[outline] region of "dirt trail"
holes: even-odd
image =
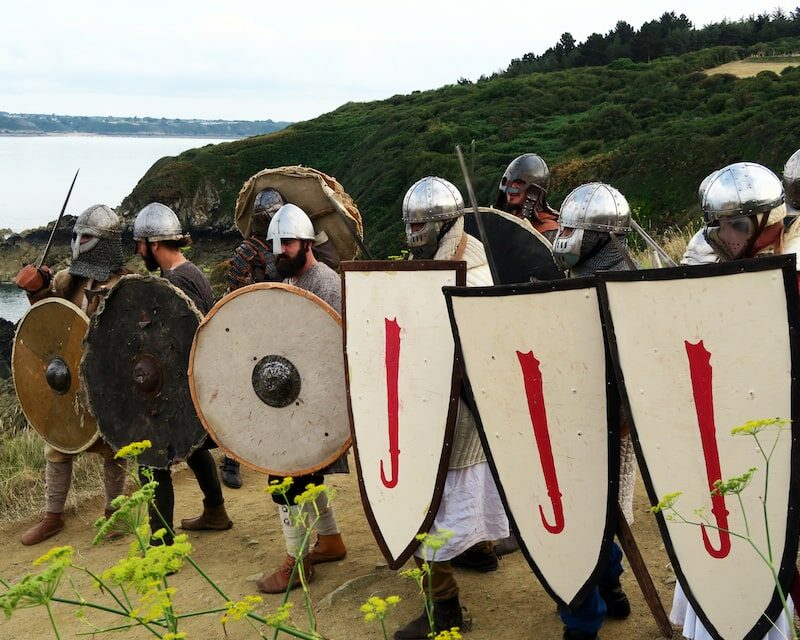
[[[382,639],[378,623],[364,624],[359,607],[370,595],[401,595],[402,601],[387,622],[390,632],[418,614],[422,607],[412,582],[387,569],[361,509],[355,474],[328,476],[329,485],[337,489],[336,514],[349,551],[346,560],[319,566],[310,588],[318,608],[318,629],[330,640]],[[195,561],[235,600],[257,592],[254,582],[265,569],[276,569],[285,552],[274,505],[262,491],[265,477],[245,470],[243,489],[225,491],[226,505],[235,524],[231,531],[191,533]],[[484,640],[506,638],[560,640],[563,629],[554,606],[519,552],[503,558],[498,572],[482,575],[459,571],[457,576],[461,589],[461,600],[473,619],[473,631],[464,637],[470,640]],[[113,564],[126,553],[128,541],[122,540],[92,548],[92,525],[103,509],[99,498],[67,514],[67,528],[51,540],[34,547],[22,547],[18,538],[33,520],[0,527],[0,577],[14,580],[30,570],[30,563],[53,546],[69,544],[76,548],[76,562],[98,572]],[[653,517],[644,512],[648,504],[640,481],[636,492],[636,521],[632,529],[668,611],[673,589],[666,555]],[[608,621],[600,635],[605,640],[654,640],[661,637],[630,571],[626,570],[622,583],[631,600],[633,612],[628,621]],[[221,599],[191,567],[186,567],[169,580],[177,588],[176,605],[179,613],[222,605]],[[0,623],[0,640],[54,638],[44,609],[22,610]],[[197,515],[201,508],[201,495],[190,470],[175,472],[176,520]],[[191,640],[226,638],[217,615],[187,620],[181,627]],[[72,608],[56,604],[55,615],[65,639],[91,630],[74,616]],[[258,637],[244,622],[229,623],[227,637],[233,640]],[[77,580],[78,589],[88,600],[103,601],[86,578]],[[120,619],[91,612],[86,617],[99,627],[118,624]],[[148,638],[155,637],[141,630],[98,637]],[[265,609],[273,613],[281,601],[281,596],[264,596]],[[301,600],[294,595],[296,621],[303,622]],[[70,598],[71,590],[68,584],[61,586],[61,593]]]

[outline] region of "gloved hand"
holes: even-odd
[[[29,293],[35,293],[49,286],[51,280],[52,274],[51,270],[45,264],[38,268],[32,264],[27,264],[18,273],[15,278],[15,282],[18,287]]]

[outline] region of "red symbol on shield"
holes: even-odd
[[[391,462],[391,477],[387,479],[384,469],[384,462],[380,461],[380,473],[382,482],[386,488],[393,488],[398,484],[399,464],[399,396],[398,387],[400,348],[400,328],[395,317],[392,321],[385,317],[385,355],[386,377],[389,451]]]
[[[542,378],[540,363],[531,352],[524,353],[516,351],[522,370],[529,412],[532,424],[548,495],[552,505],[556,524],[548,524],[541,505],[539,505],[540,516],[544,527],[550,534],[560,534],[564,528],[564,518],[562,501],[553,457],[543,393]]]
[[[685,340],[685,347],[689,363],[693,394],[705,461],[709,490],[713,492],[715,482],[721,479],[721,469],[715,431],[714,405],[713,400],[711,354],[705,348],[702,340],[694,345]],[[705,525],[701,525],[703,541],[707,552],[714,558],[725,558],[731,550],[731,542],[728,527],[728,511],[726,507],[724,496],[718,493],[711,493],[712,507],[711,511],[715,518],[720,540],[719,549],[715,548],[710,541]]]

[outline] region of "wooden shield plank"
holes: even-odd
[[[780,564],[778,578],[785,594],[789,592],[797,550],[798,511],[797,448],[797,370],[797,283],[792,258],[778,257],[698,267],[686,267],[631,273],[615,272],[600,275],[600,292],[610,347],[623,389],[644,481],[654,504],[669,493],[682,492],[675,506],[687,519],[703,522],[694,512],[701,508],[711,526],[702,528],[657,516],[671,562],[697,615],[714,638],[761,639],[781,613],[781,605],[771,571],[748,543],[735,535],[746,533],[745,512],[754,544],[767,553],[763,505],[766,465],[750,435],[732,435],[731,429],[748,421],[779,417],[793,422],[777,439],[770,464],[766,511],[773,555]],[[738,476],[756,467],[751,485],[740,494],[744,513],[735,496],[710,496],[712,482]],[[767,448],[775,442],[777,434],[764,431],[759,437]]]
[[[441,287],[465,283],[466,270],[464,262],[415,260],[379,262],[342,262],[344,289],[343,306],[345,353],[350,417],[363,506],[379,546],[391,568],[401,567],[418,546],[416,535],[429,529],[438,509],[446,475],[459,392],[459,379],[454,367],[454,346]]]
[[[346,405],[341,323],[338,313],[314,294],[294,286],[280,283],[257,283],[234,291],[216,304],[199,327],[193,343],[189,368],[192,397],[199,416],[209,434],[232,457],[260,472],[281,476],[299,476],[323,469],[344,454],[350,446],[350,433]]]
[[[609,383],[604,340],[594,279],[590,278],[514,287],[446,289],[445,293],[459,355],[487,455],[511,523],[527,561],[550,595],[563,606],[581,602],[605,563],[615,531],[619,458],[618,401],[614,385]]]
[[[62,298],[48,298],[33,305],[20,320],[14,339],[12,358],[12,369],[15,388],[21,407],[29,423],[46,442],[56,449],[65,453],[77,453],[91,446],[99,436],[95,420],[82,404],[79,371],[79,365],[83,353],[82,342],[89,326],[89,318],[76,306]],[[60,377],[57,369],[61,369],[60,382],[52,377]],[[48,366],[51,372],[48,377]]]
[[[153,446],[138,457],[142,465],[165,469],[176,462],[184,460],[204,442],[205,432],[194,410],[189,390],[187,367],[193,337],[201,318],[200,313],[187,295],[162,278],[132,274],[122,277],[109,292],[91,322],[85,341],[85,350],[81,363],[80,374],[87,392],[88,405],[96,419],[103,438],[116,450],[134,441],[150,440]]]

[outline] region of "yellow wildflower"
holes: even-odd
[[[459,627],[453,627],[448,630],[444,630],[436,634],[433,640],[462,640],[462,636],[459,632]]]
[[[163,636],[163,640],[186,640],[187,636],[185,632],[181,632],[177,633],[169,632]]]
[[[650,508],[650,512],[655,514],[663,511],[671,509],[677,500],[680,495],[682,495],[682,492],[673,492],[665,495],[658,504]]]
[[[115,458],[135,459],[145,451],[151,448],[152,444],[150,440],[142,440],[144,441],[134,442],[120,448],[115,455]]]
[[[293,477],[285,477],[282,481],[272,480],[264,490],[267,493],[274,495],[286,495],[293,483]]]
[[[279,607],[278,611],[274,614],[265,616],[265,621],[268,626],[276,627],[276,628],[289,620],[293,604],[291,602],[287,602]]]
[[[417,535],[416,539],[420,541],[423,547],[436,551],[440,549],[453,537],[454,533],[453,531],[442,529],[443,530],[438,530],[434,533],[422,533]]]
[[[246,596],[244,600],[236,602],[230,602],[226,603],[227,609],[226,613],[222,616],[221,621],[224,624],[230,620],[240,620],[245,616],[252,611],[256,604],[263,602],[263,598],[259,596]]]
[[[375,620],[384,620],[387,614],[389,607],[395,605],[400,602],[399,596],[390,596],[385,599],[376,596],[372,596],[360,607],[360,611],[364,614],[364,618],[365,622],[371,622]]]
[[[748,421],[742,425],[735,427],[731,430],[731,435],[755,435],[766,428],[772,426],[777,426],[782,427],[790,422],[788,420],[780,418],[771,418],[769,419],[754,420]]]
[[[312,484],[307,484],[305,491],[295,497],[294,502],[300,506],[314,502],[318,496],[325,494],[330,499],[332,496],[330,491],[324,484],[316,485]]]

